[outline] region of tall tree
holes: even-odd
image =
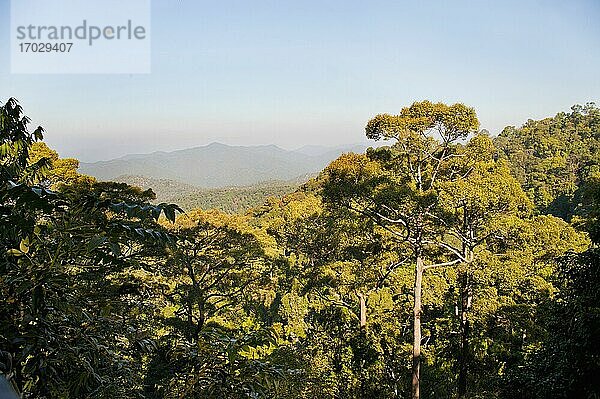
[[[495,149],[491,139],[484,135],[477,135],[471,139],[467,145],[458,149],[451,168],[461,178],[445,180],[439,184],[440,215],[438,221],[445,229],[445,240],[443,245],[450,249],[461,261],[458,265],[459,311],[460,340],[458,358],[458,397],[464,397],[467,392],[468,369],[470,354],[469,344],[471,324],[469,318],[469,312],[473,304],[474,272],[474,263],[479,251],[486,249],[494,241],[502,240],[504,234],[502,221],[516,217],[527,216],[530,212],[532,205],[516,180],[511,175],[507,163],[494,161]]]
[[[328,167],[326,171],[328,181],[324,188],[324,196],[334,202],[340,202],[349,208],[371,218],[394,235],[399,243],[398,250],[402,252],[408,250],[414,266],[413,341],[412,368],[412,398],[420,398],[422,288],[424,272],[429,269],[457,264],[463,260],[461,254],[444,241],[444,229],[439,222],[438,191],[440,182],[463,177],[450,165],[457,155],[458,142],[477,131],[479,124],[474,110],[462,104],[449,105],[422,101],[402,109],[399,115],[379,115],[369,121],[366,127],[366,137],[376,140],[385,139],[395,141],[392,146],[369,151],[367,156],[353,155],[342,156]]]

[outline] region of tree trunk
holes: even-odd
[[[415,275],[414,297],[413,318],[413,354],[412,377],[412,399],[420,399],[420,389],[421,339],[421,316],[422,306],[421,301],[423,270],[423,262],[421,256],[417,256],[416,262]]]
[[[472,283],[470,273],[470,266],[474,256],[472,246],[470,246],[474,239],[474,235],[473,230],[467,228],[467,222],[465,218],[465,230],[469,230],[469,242],[463,243],[463,255],[466,260],[466,269],[460,278],[461,291],[460,289],[461,300],[460,304],[461,308],[460,315],[460,347],[458,356],[459,364],[458,387],[458,397],[463,398],[467,393],[467,379],[469,370],[470,352],[469,340],[470,334],[470,324],[468,316],[472,303],[473,296],[472,287]]]
[[[469,277],[466,272],[463,281],[461,293],[460,331],[461,336],[459,358],[458,398],[461,398],[465,396],[467,392],[467,383],[468,367],[470,352],[469,344],[470,326],[468,318],[468,314],[472,301],[472,293],[470,287]]]
[[[366,325],[366,304],[365,295],[362,293],[359,294],[360,306],[360,327],[365,329]]]

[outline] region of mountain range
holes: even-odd
[[[362,144],[350,145],[335,148],[312,145],[293,150],[286,150],[274,145],[248,146],[232,146],[219,143],[213,143],[208,145],[169,152],[156,152],[148,154],[127,155],[116,159],[91,163],[80,163],[80,172],[96,177],[100,180],[116,180],[123,176],[136,176],[153,179],[164,179],[202,188],[215,188],[249,186],[264,182],[279,181],[285,182],[299,180],[319,172],[330,162],[345,152],[364,152],[367,146]]]

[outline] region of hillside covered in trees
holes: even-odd
[[[309,179],[309,177],[288,181],[273,181],[260,183],[248,186],[236,186],[217,188],[204,188],[167,179],[155,179],[142,176],[124,175],[114,179],[115,181],[146,189],[151,189],[156,195],[155,203],[165,202],[176,203],[184,210],[192,210],[197,208],[208,209],[217,209],[227,213],[243,213],[251,208],[261,205],[268,197],[280,197],[295,190]]]
[[[361,153],[344,153],[313,179],[284,195],[274,196],[246,212],[234,214],[208,209],[183,210],[179,205],[155,201],[155,192],[119,182],[102,182],[78,172],[78,160],[61,158],[43,143],[43,128],[32,129],[19,103],[11,98],[0,109],[0,373],[22,398],[307,398],[597,398],[600,392],[600,110],[592,103],[549,118],[506,129],[495,139],[481,132],[475,110],[462,104],[415,102],[395,115],[377,114],[366,125],[366,137],[387,144]]]

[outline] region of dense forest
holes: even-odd
[[[162,202],[175,203],[186,211],[198,208],[207,209],[217,209],[229,213],[242,213],[249,209],[261,205],[267,197],[281,197],[296,190],[301,184],[306,182],[309,178],[287,181],[271,181],[245,186],[236,186],[216,188],[203,188],[168,179],[159,179],[133,175],[123,175],[113,180],[145,189],[151,189],[157,195],[153,203]]]
[[[123,183],[101,182],[77,172],[78,160],[61,158],[43,143],[43,128],[32,129],[19,103],[11,98],[0,109],[0,372],[22,398],[596,398],[600,396],[600,111],[594,104],[578,105],[553,117],[506,129],[495,138],[482,133],[475,111],[466,105],[416,102],[395,115],[379,114],[365,124],[367,138],[386,142],[361,154],[345,153],[296,191],[270,199],[244,213],[232,214],[206,209],[183,210],[176,204],[156,203],[154,192]]]

